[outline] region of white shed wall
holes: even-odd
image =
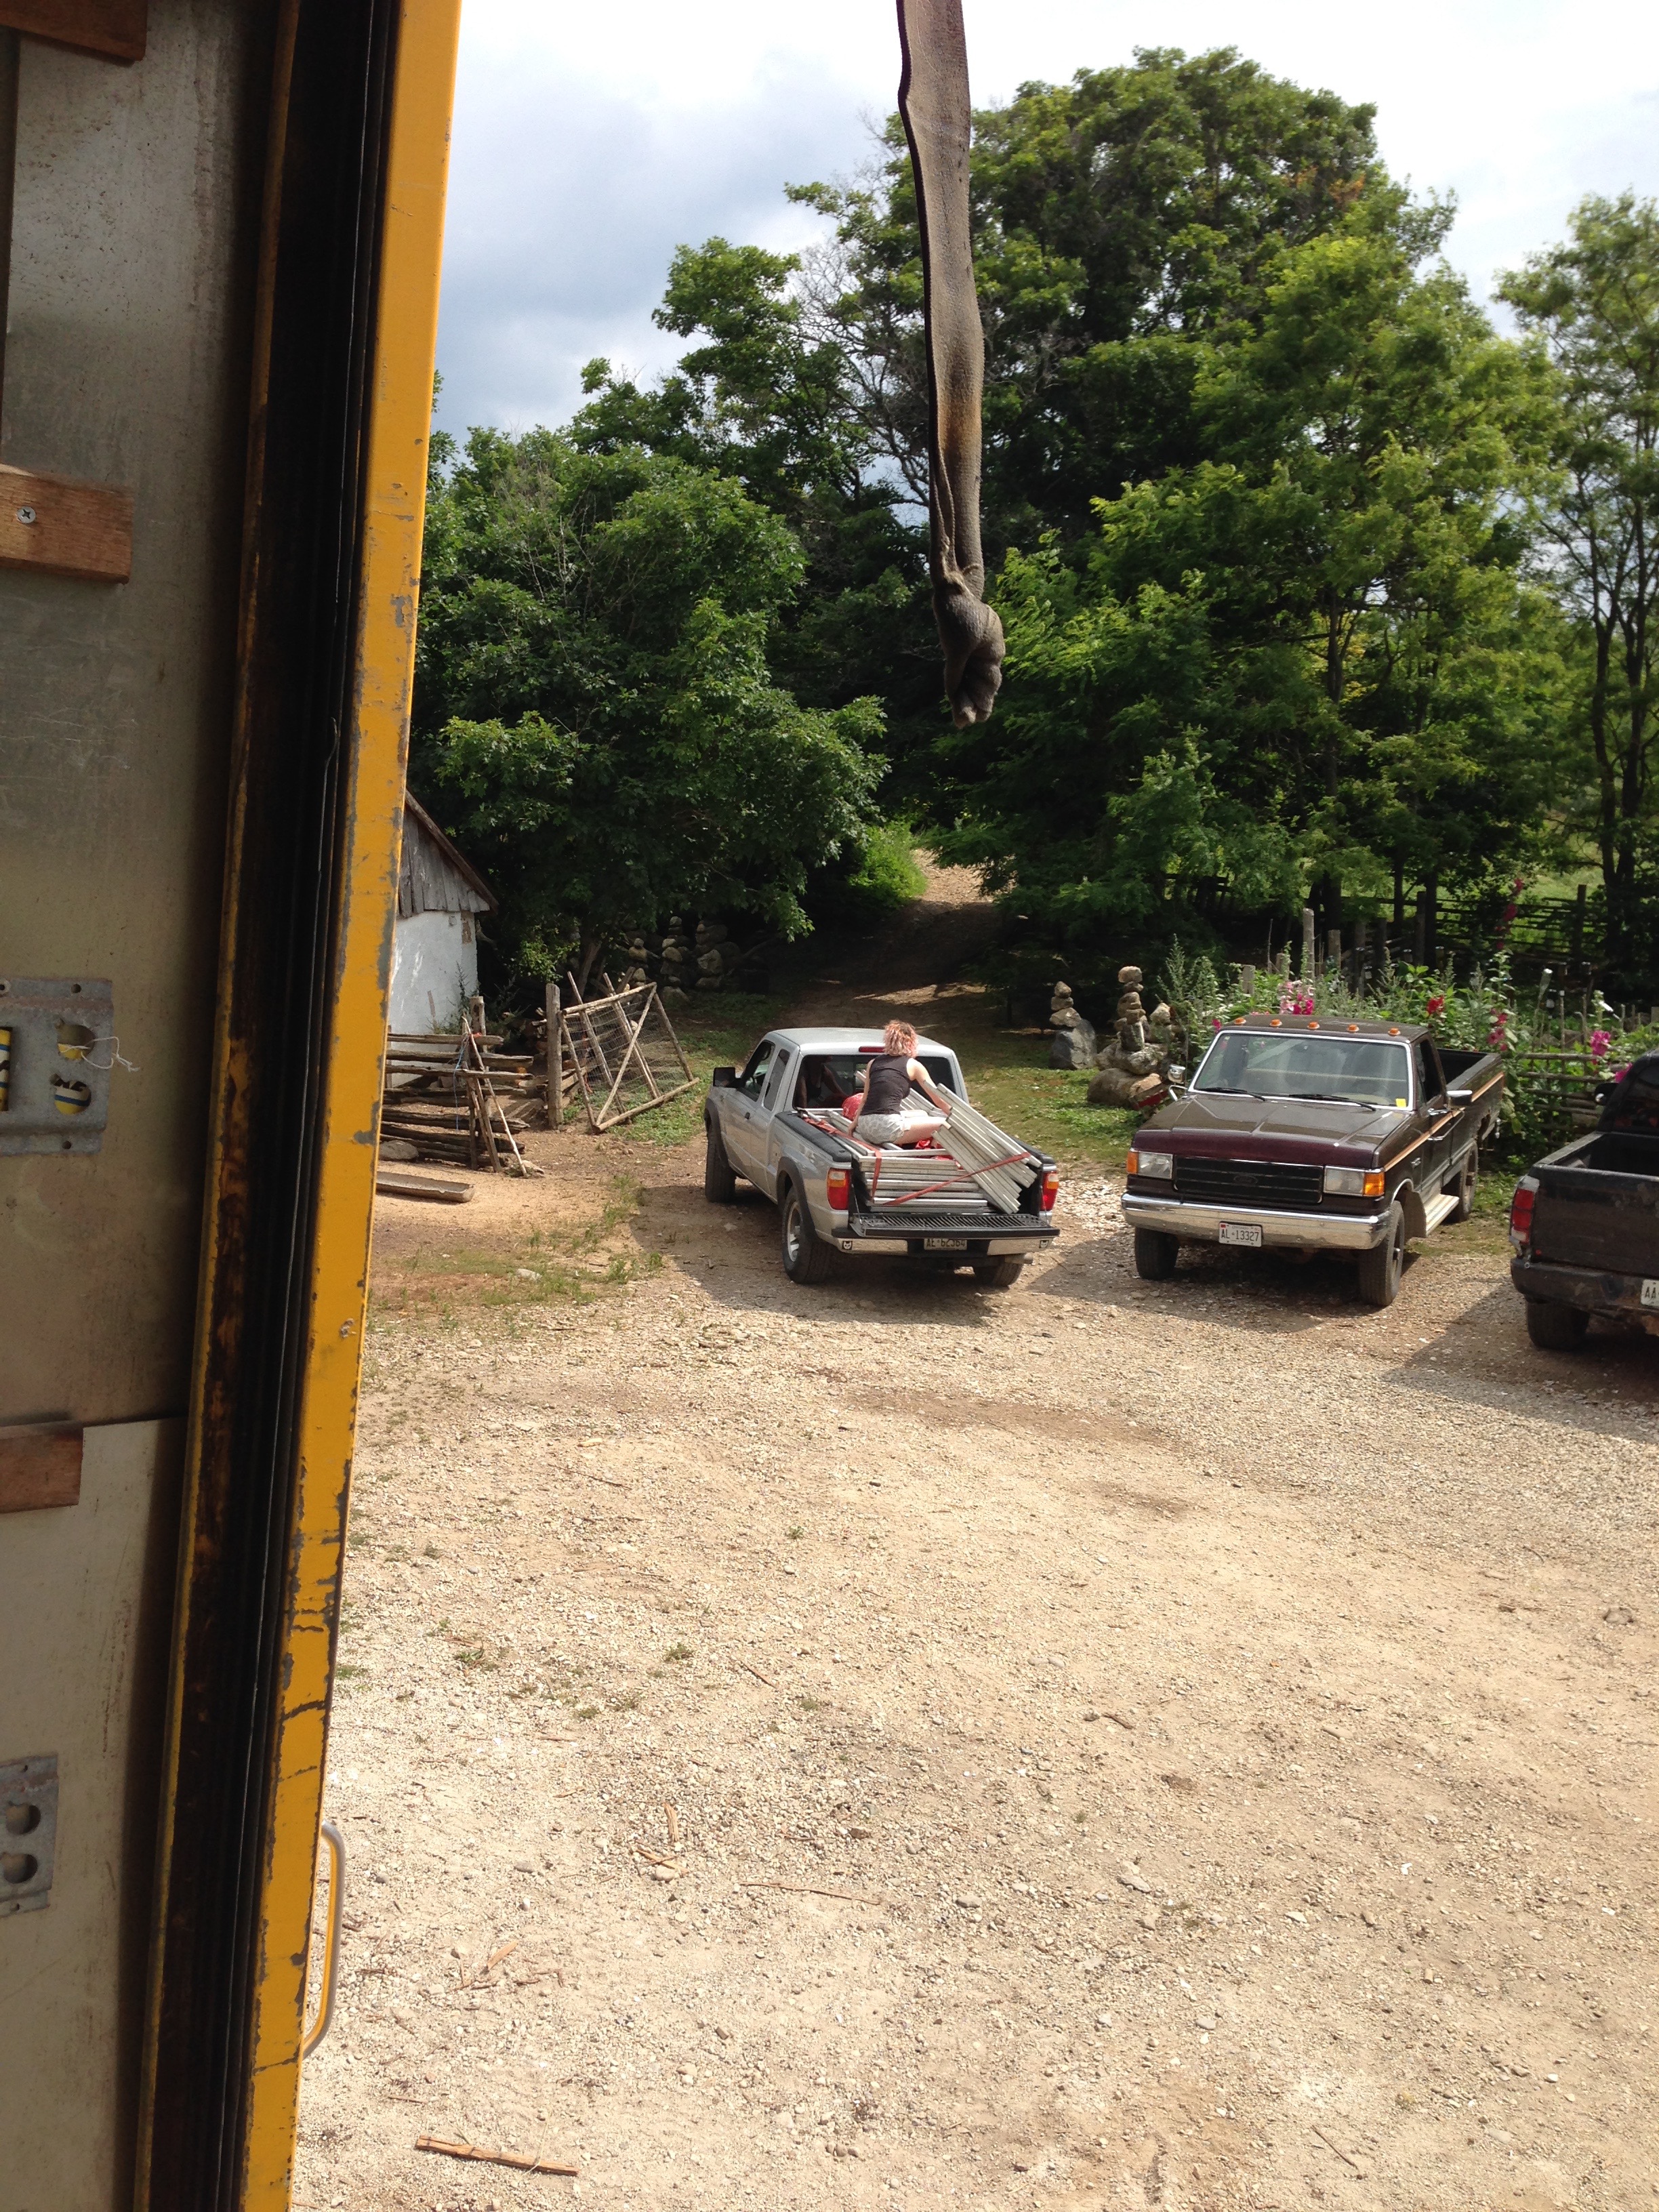
[[[392,1032],[419,1035],[457,1030],[463,1003],[477,993],[477,952],[473,915],[450,911],[425,911],[400,916],[396,923],[390,1001],[390,1027]]]

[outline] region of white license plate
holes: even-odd
[[[1644,1279],[1641,1284],[1640,1304],[1644,1308],[1659,1308],[1659,1279]]]
[[[965,1237],[930,1237],[923,1239],[923,1249],[927,1251],[966,1251],[969,1239]]]
[[[1261,1248],[1263,1242],[1263,1231],[1261,1224],[1224,1221],[1219,1227],[1219,1242],[1224,1244],[1250,1248]]]

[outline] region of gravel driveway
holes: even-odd
[[[372,1334],[328,1796],[353,1854],[341,2009],[305,2081],[298,2202],[311,2205],[829,2208],[1552,2207],[1625,2212],[1655,2201],[1653,1559],[1659,1344],[1609,1337],[1577,1360],[1532,1352],[1492,1231],[1431,1247],[1388,1314],[1360,1309],[1340,1269],[1234,1255],[1139,1285],[1111,1190],[1068,1193],[1060,1248],[1007,1294],[868,1268],[817,1291],[781,1276],[771,1208],[704,1205],[698,1154],[656,1154],[623,1249],[662,1264],[584,1307],[552,1300],[381,1320]],[[423,2133],[575,2165],[576,2182],[416,2152]],[[383,1201],[391,1243],[435,1232]],[[517,1187],[513,1236],[556,1186]],[[591,1139],[545,1138],[545,1158],[593,1158]]]

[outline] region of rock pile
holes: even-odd
[[[1167,1092],[1171,1041],[1170,1006],[1160,1001],[1148,1016],[1141,996],[1142,970],[1127,964],[1117,973],[1120,990],[1113,1040],[1097,1057],[1097,1071],[1086,1094],[1090,1103],[1143,1110],[1158,1103]]]
[[[1076,1009],[1071,988],[1062,981],[1054,985],[1049,1022],[1054,1033],[1050,1050],[1050,1066],[1061,1068],[1079,1069],[1094,1065],[1097,1050],[1097,1034],[1092,1025]]]

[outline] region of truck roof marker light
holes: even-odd
[[[1388,1034],[1392,1036],[1398,1036],[1401,1033],[1398,1027],[1391,1027],[1389,1030]]]
[[[1279,1018],[1273,1018],[1270,1020],[1269,1026],[1275,1028],[1281,1026],[1282,1023]]]
[[[1244,1025],[1247,1018],[1243,1014],[1234,1018],[1234,1025],[1238,1026]]]
[[[1358,1025],[1355,1024],[1351,1024],[1347,1025],[1347,1034],[1358,1034]]]
[[[1317,1030],[1321,1025],[1317,1020],[1309,1020],[1306,1025],[1310,1030]]]

